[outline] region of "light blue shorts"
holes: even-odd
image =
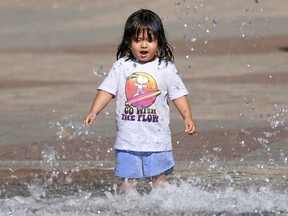
[[[173,157],[172,151],[156,152],[139,152],[119,150],[116,149],[116,158],[115,175],[120,177],[127,178],[136,178],[151,177],[156,176],[162,173],[167,175],[172,173],[175,163]]]

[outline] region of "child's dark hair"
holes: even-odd
[[[152,11],[145,9],[140,9],[129,16],[126,22],[123,36],[122,41],[118,47],[117,53],[116,55],[117,59],[118,59],[127,55],[128,59],[133,59],[134,57],[130,48],[133,38],[138,39],[139,34],[146,31],[151,40],[152,34],[158,42],[158,50],[157,55],[159,59],[159,65],[164,59],[167,65],[168,61],[174,62],[173,50],[172,48],[168,43],[165,34],[164,28],[162,22],[160,18],[157,14]]]

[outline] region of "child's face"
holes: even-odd
[[[142,31],[141,33],[140,31],[138,38],[133,38],[131,44],[131,50],[133,55],[138,61],[143,62],[149,62],[155,60],[156,56],[156,53],[158,49],[158,41],[154,38],[153,33],[150,38],[147,31]]]

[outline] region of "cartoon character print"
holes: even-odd
[[[129,76],[126,82],[125,90],[127,101],[126,100],[126,105],[131,106],[131,105],[137,108],[146,108],[150,106],[155,102],[156,98],[161,92],[158,88],[157,84],[155,80],[152,76],[147,73],[143,72],[135,72]]]
[[[140,75],[139,74],[136,78],[137,83],[134,83],[135,86],[137,86],[137,92],[134,96],[134,97],[140,94],[141,94],[145,93],[144,88],[148,86],[144,84],[149,82],[149,79],[147,77]]]

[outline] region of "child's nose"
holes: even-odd
[[[141,43],[141,47],[147,47],[147,40],[142,40]]]

